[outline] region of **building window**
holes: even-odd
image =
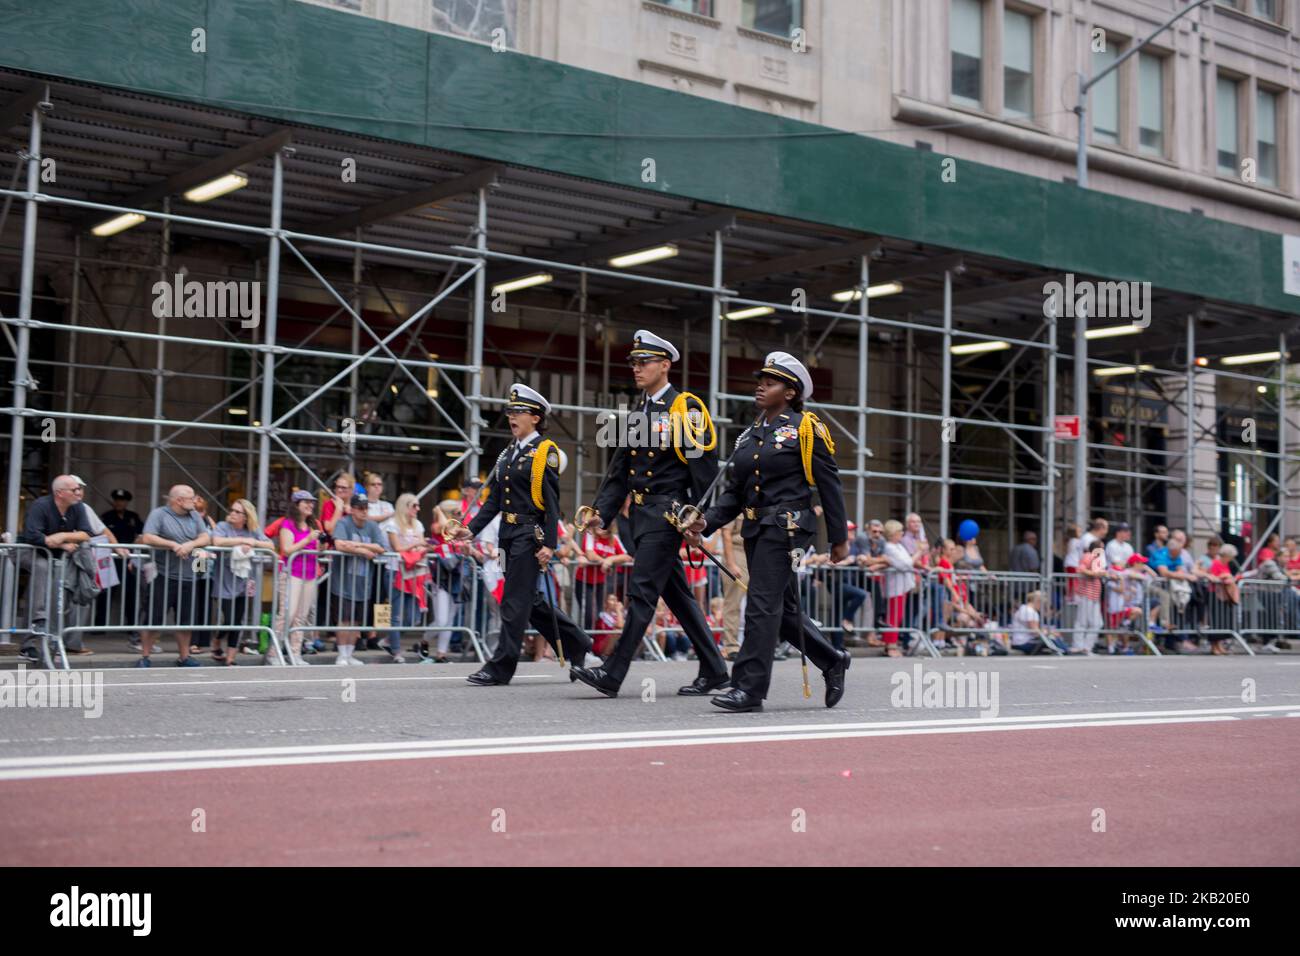
[[[501,36],[508,48],[515,49],[519,0],[431,0],[432,16],[431,26],[434,31],[468,39],[489,42]],[[495,33],[499,28],[503,34]]]
[[[1141,152],[1158,156],[1164,156],[1164,62],[1162,58],[1144,53],[1139,53],[1138,123],[1139,127],[1139,148]]]
[[[743,0],[741,25],[746,28],[757,31],[789,38],[795,29],[802,28],[803,0]]]
[[[713,0],[652,0],[652,2],[677,10],[702,16],[711,17],[712,13]]]
[[[1100,142],[1115,144],[1120,143],[1120,117],[1119,70],[1114,70],[1093,87],[1090,96],[1093,115],[1093,139]],[[1118,43],[1108,42],[1104,50],[1092,54],[1092,75],[1096,76],[1116,62],[1121,54]]]
[[[1239,161],[1239,146],[1238,81],[1219,75],[1216,86],[1216,165],[1219,173],[1235,177],[1238,173]]]
[[[308,0],[318,5],[343,9],[352,12],[361,13],[365,14],[363,0]]]
[[[1030,15],[1007,9],[1004,16],[1003,52],[1004,114],[1025,117],[1033,115],[1033,19]]]
[[[1278,94],[1267,90],[1257,89],[1256,121],[1257,181],[1261,184],[1275,187],[1279,186],[1278,141]]]
[[[981,80],[983,37],[983,10],[981,0],[952,0],[950,24],[951,74],[951,98],[954,102],[978,108],[982,105],[982,87]]]
[[[1218,5],[1227,6],[1244,12],[1248,12],[1258,17],[1275,22],[1280,22],[1280,13],[1282,4],[1277,0],[1215,0]]]

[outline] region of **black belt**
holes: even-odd
[[[538,516],[515,513],[504,513],[503,511],[502,516],[505,523],[513,525],[521,525],[526,526],[532,524],[536,524],[538,520]]]
[[[742,510],[747,520],[759,520],[783,512],[799,512],[811,509],[811,500],[799,502],[787,502],[775,505],[756,508],[747,507]]]
[[[686,496],[685,491],[680,495],[652,495],[633,491],[631,495],[633,503],[638,506],[651,506],[679,504],[683,502]]]

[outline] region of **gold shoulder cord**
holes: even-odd
[[[705,403],[693,393],[682,391],[674,400],[670,408],[670,419],[676,440],[679,429],[686,442],[691,446],[707,452],[715,449],[717,441],[716,430]],[[693,399],[698,403],[702,418],[698,423],[692,421],[687,404],[688,399]],[[681,461],[685,464],[689,464],[680,443],[674,440],[674,450]],[[707,444],[702,441],[701,436],[708,435]]]
[[[552,440],[544,440],[539,443],[537,451],[533,459],[531,473],[531,494],[534,505],[539,509],[544,509],[543,483],[548,460],[551,454],[555,452],[558,460],[558,448]]]
[[[820,434],[829,452],[834,455],[835,448],[828,429],[812,411],[806,411],[798,428],[798,434],[801,456],[807,482],[810,486],[815,487],[816,483],[813,476],[812,463],[815,439],[815,434]]]

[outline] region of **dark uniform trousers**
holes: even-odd
[[[714,640],[704,614],[688,586],[679,552],[683,537],[660,516],[665,506],[659,505],[656,509],[648,506],[643,510],[634,506],[633,527],[635,550],[627,591],[627,609],[623,631],[611,655],[604,660],[603,669],[615,681],[622,682],[647,630],[653,621],[660,596],[681,625],[696,653],[699,664],[698,676],[712,678],[726,676],[726,666]],[[637,528],[644,523],[648,528]]]
[[[769,688],[775,649],[781,637],[798,647],[801,637],[808,658],[822,672],[840,662],[839,654],[807,616],[800,613],[797,573],[791,568],[791,536],[785,526],[787,519],[795,523],[792,546],[807,549],[817,525],[809,497],[810,484],[815,484],[824,509],[828,540],[833,544],[845,541],[847,534],[843,496],[833,455],[829,450],[825,426],[815,426],[809,465],[804,464],[799,431],[804,419],[804,412],[788,411],[757,423],[737,440],[728,482],[716,505],[706,514],[706,534],[735,518],[743,509],[755,509],[760,513],[747,516],[742,528],[749,574],[744,641],[732,671],[732,686],[763,699]]]
[[[798,594],[797,574],[792,569],[790,553],[791,541],[787,531],[777,525],[761,524],[758,533],[744,540],[749,573],[745,618],[745,634],[739,655],[732,668],[732,686],[761,698],[767,698],[776,647],[782,638],[798,648],[801,628],[805,653],[815,668],[823,671],[839,662],[839,653],[801,609]],[[794,546],[806,549],[814,535],[805,531],[797,531]]]
[[[500,608],[501,630],[496,652],[484,669],[499,680],[508,681],[513,677],[522,648],[523,635],[529,625],[544,637],[553,648],[562,640],[566,661],[581,667],[591,646],[590,638],[559,608],[555,608],[555,627],[552,626],[551,605],[537,587],[540,570],[536,556],[537,543],[530,524],[521,526],[526,533],[518,533],[499,543],[499,550],[504,562],[504,589]]]

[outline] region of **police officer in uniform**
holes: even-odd
[[[100,519],[108,529],[112,531],[119,544],[132,544],[143,531],[143,521],[139,515],[128,507],[134,496],[129,490],[119,488],[112,491],[110,496],[114,507],[100,514]]]
[[[727,670],[702,611],[688,587],[679,551],[683,535],[667,518],[679,504],[697,503],[717,475],[716,434],[706,406],[697,396],[678,390],[667,381],[672,362],[679,360],[678,350],[668,341],[646,330],[639,330],[629,357],[636,383],[644,392],[629,419],[628,434],[613,456],[588,518],[578,522],[583,528],[602,527],[616,517],[629,494],[630,537],[635,555],[627,588],[627,610],[624,629],[612,653],[599,668],[577,668],[575,677],[609,697],[615,698],[655,613],[660,596],[680,623],[695,650],[700,665],[696,679],[677,691],[683,695],[704,695],[728,685]]]
[[[501,633],[495,655],[467,681],[482,686],[507,685],[513,677],[521,651],[524,632],[530,624],[554,647],[562,639],[565,658],[575,666],[582,664],[593,642],[562,610],[552,606],[537,589],[538,575],[552,558],[557,544],[557,532],[560,454],[555,443],[542,437],[550,404],[541,394],[526,385],[513,385],[506,409],[513,441],[501,454],[488,477],[491,493],[467,526],[461,526],[455,536],[463,541],[479,534],[500,513],[501,521],[498,545],[504,572],[504,591],[501,602]]]
[[[137,600],[139,585],[135,562],[129,559],[118,559],[120,585],[115,594],[109,591],[102,592],[96,604],[96,625],[133,625],[137,624]],[[118,488],[111,491],[110,496],[113,506],[99,515],[100,519],[119,544],[132,544],[143,531],[144,521],[137,513],[128,507],[134,497],[128,489]],[[129,633],[128,640],[132,646],[138,645],[138,636]],[[113,619],[108,620],[111,611]]]
[[[760,710],[769,688],[775,648],[782,638],[798,646],[801,639],[807,656],[825,677],[825,706],[832,707],[842,698],[849,654],[835,649],[800,608],[792,551],[807,549],[817,529],[811,500],[814,487],[821,499],[832,560],[839,561],[848,556],[846,513],[831,437],[825,425],[801,405],[812,395],[812,379],[806,367],[787,352],[771,352],[757,374],[756,403],[761,418],[738,440],[724,490],[717,503],[688,529],[687,542],[696,542],[744,513],[743,534],[749,574],[744,641],[732,672],[732,689],[712,699],[712,704],[733,712]]]

